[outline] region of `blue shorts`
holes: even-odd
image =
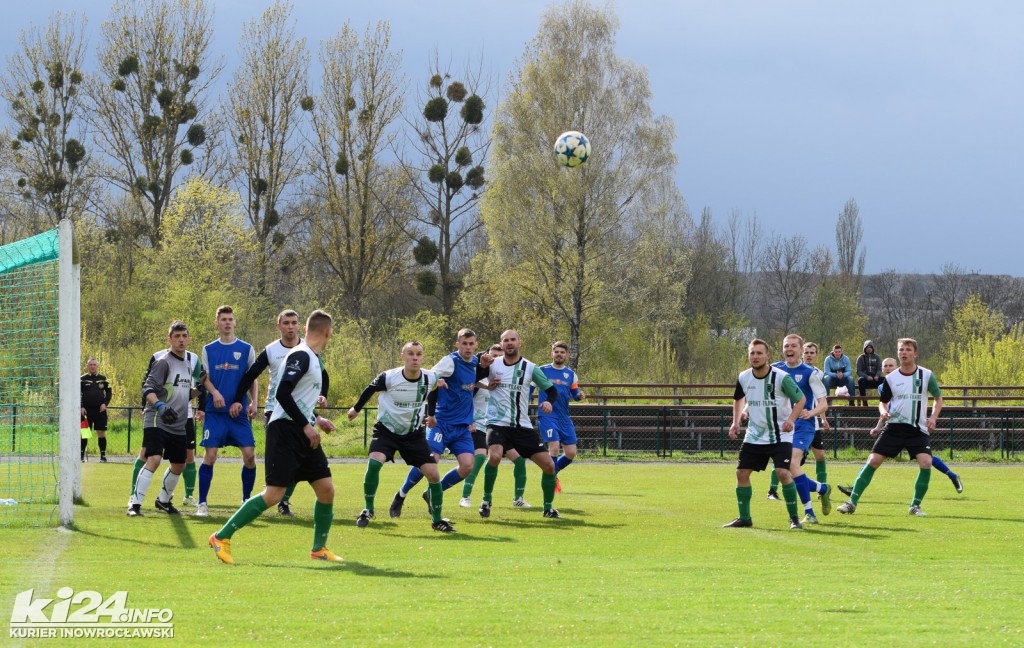
[[[538,428],[540,432],[542,440],[547,443],[558,441],[563,445],[577,445],[577,438],[574,426],[571,420],[556,417],[540,416],[537,422]]]
[[[426,436],[430,450],[440,456],[444,454],[445,447],[449,449],[452,455],[458,456],[460,454],[474,454],[475,448],[468,424],[451,425],[439,423],[436,427],[427,429]]]
[[[797,419],[795,426],[792,444],[792,448],[800,450],[806,454],[814,439],[816,432],[813,420]]]
[[[246,447],[253,447],[255,443],[250,421],[244,412],[234,418],[225,412],[207,412],[203,424],[203,436],[199,445],[203,447],[218,448],[227,446]]]

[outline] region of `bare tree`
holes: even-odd
[[[863,237],[863,228],[859,215],[859,208],[855,200],[851,198],[844,205],[837,222],[835,235],[837,256],[836,263],[840,276],[846,279],[851,287],[858,290],[864,271],[866,252],[860,248]]]
[[[103,176],[114,186],[128,193],[136,203],[145,234],[154,245],[159,242],[162,214],[177,182],[179,170],[192,164],[197,150],[204,147],[208,132],[198,118],[206,113],[205,99],[208,88],[220,71],[220,66],[209,60],[212,10],[206,0],[154,0],[145,4],[121,0],[114,5],[110,20],[102,25],[102,43],[99,54],[100,75],[88,84],[90,104],[87,113],[99,149],[110,158]]]
[[[75,14],[63,15],[58,12],[51,16],[45,29],[34,27],[21,32],[19,50],[9,57],[6,73],[0,80],[0,87],[9,117],[15,126],[16,134],[9,144],[4,192],[27,203],[28,210],[15,209],[15,213],[39,215],[42,222],[30,224],[29,230],[37,230],[55,225],[60,219],[78,216],[84,211],[91,187],[87,170],[90,158],[87,154],[81,129],[82,96],[78,93],[85,77],[82,70],[85,55],[84,20]]]
[[[954,263],[946,262],[941,268],[941,273],[933,277],[933,293],[943,322],[950,320],[956,307],[968,296],[968,276],[962,267]]]
[[[403,175],[387,165],[384,154],[392,146],[395,135],[393,127],[400,114],[402,101],[398,54],[390,47],[390,26],[380,21],[360,38],[348,23],[344,25],[338,35],[322,44],[319,56],[324,69],[322,92],[312,113],[313,139],[311,155],[313,188],[321,200],[321,209],[313,214],[310,224],[310,245],[340,282],[343,302],[353,317],[360,318],[365,314],[368,297],[405,272],[409,243],[406,227],[412,209]]]
[[[299,131],[302,110],[313,110],[313,99],[307,96],[307,73],[309,61],[305,40],[296,37],[289,3],[278,1],[244,27],[239,49],[242,60],[229,87],[226,115],[233,142],[230,168],[234,184],[245,201],[246,215],[258,242],[256,277],[260,294],[267,285],[269,258],[279,252],[285,241],[280,202],[300,175],[303,152]]]
[[[485,182],[483,165],[490,143],[489,133],[483,129],[486,84],[479,64],[475,69],[468,66],[454,79],[450,66],[442,67],[435,51],[425,94],[419,97],[419,115],[407,120],[409,127],[408,143],[416,155],[403,157],[403,168],[421,206],[417,213],[417,221],[433,236],[421,238],[414,250],[418,264],[425,266],[436,264],[440,281],[442,312],[451,316],[461,282],[459,277],[462,269],[456,266],[457,252],[483,224],[477,206],[483,192]],[[431,270],[423,270],[418,277],[417,286],[422,294],[433,295],[438,283]]]
[[[813,252],[808,248],[806,240],[800,235],[785,239],[774,235],[762,253],[759,282],[759,293],[762,299],[762,311],[767,329],[775,333],[787,333],[793,330],[805,308],[813,296],[811,289],[815,284]]]

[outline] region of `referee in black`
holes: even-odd
[[[107,409],[112,396],[112,390],[106,377],[98,372],[98,361],[94,358],[90,358],[87,362],[87,372],[81,376],[81,415],[87,420],[89,427],[97,434],[101,462],[106,462],[106,433],[108,420]],[[85,462],[88,439],[81,439],[81,460]]]

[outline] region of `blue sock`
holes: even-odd
[[[419,469],[415,467],[412,467],[409,472],[406,480],[400,490],[400,493],[404,498],[423,477],[423,475]]]
[[[453,468],[444,475],[441,481],[442,490],[446,490],[463,481],[463,477],[459,475],[457,468]]]
[[[213,475],[213,465],[208,465],[204,463],[201,463],[198,470],[199,492],[199,503],[206,503]]]
[[[243,464],[241,471],[241,475],[243,499],[249,499],[251,495],[256,479],[256,467],[249,468]]]
[[[805,506],[810,502],[810,493],[809,480],[806,475],[801,475],[794,478],[794,480],[800,500]]]
[[[952,472],[949,468],[940,458],[933,456],[932,459],[932,467],[936,469],[947,476],[951,476]]]
[[[567,456],[563,454],[556,458],[556,474],[563,469],[572,463],[573,459],[567,457]]]

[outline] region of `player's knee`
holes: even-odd
[[[575,459],[576,455],[576,448],[564,448],[564,454],[566,458],[571,460]]]

